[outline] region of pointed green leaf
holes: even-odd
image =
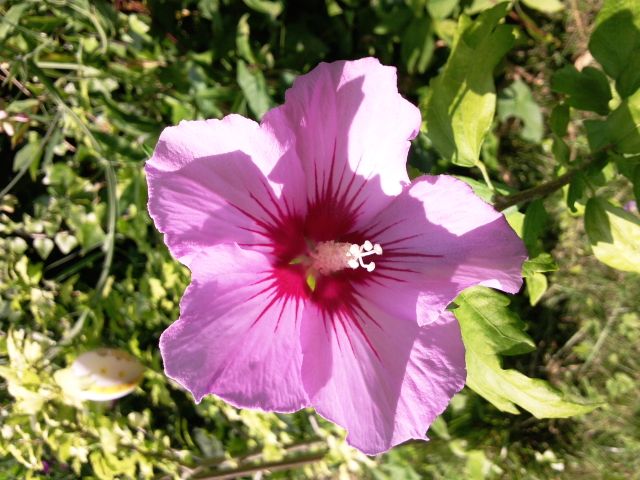
[[[444,19],[450,16],[459,4],[459,0],[429,0],[426,5],[426,7],[431,17],[435,19]]]
[[[28,9],[31,6],[28,2],[15,4],[8,10],[0,20],[0,41],[4,40],[14,29],[19,23],[24,11]]]
[[[608,81],[605,75],[598,69],[591,67],[587,67],[579,72],[574,66],[570,65],[557,71],[553,76],[551,80],[551,87],[554,91],[568,95],[567,104],[577,109],[596,112],[601,115],[606,115],[609,111],[608,104],[612,97]]]
[[[552,132],[559,137],[563,137],[567,133],[567,129],[570,118],[570,110],[568,105],[564,104],[558,104],[552,110],[549,122]]]
[[[555,389],[546,381],[539,379],[533,379],[513,369],[506,370],[501,367],[498,355],[484,355],[472,350],[467,349],[466,357],[467,369],[467,385],[477,393],[489,401],[500,410],[515,414],[519,413],[516,405],[528,411],[538,418],[564,418],[590,412],[599,406],[598,404],[586,404],[565,400],[562,394]],[[467,345],[463,327],[463,337]]]
[[[259,120],[266,112],[270,108],[271,100],[267,92],[266,81],[261,71],[256,68],[248,67],[244,61],[238,59],[237,66],[237,81],[242,90],[250,108]]]
[[[614,206],[605,200],[598,198],[592,198],[587,203],[585,211],[585,227],[594,255],[603,263],[619,270],[640,273],[640,218],[636,215]]]
[[[469,339],[474,343],[470,346],[465,343],[467,347],[486,354],[500,353],[507,355],[515,355],[529,352],[535,349],[535,345],[531,339],[524,331],[525,324],[521,321],[519,317],[508,308],[510,301],[505,295],[486,287],[473,287],[461,293],[455,302],[458,306],[455,312],[457,317],[464,326],[463,329]]]
[[[464,14],[460,17],[456,36],[449,59],[443,70],[434,80],[423,105],[427,127],[427,133],[434,146],[443,157],[463,166],[474,166],[480,162],[480,150],[485,137],[492,125],[496,104],[496,97],[493,76],[493,69],[515,42],[515,31],[513,26],[500,23],[508,8],[508,3],[502,3],[486,11],[473,21]]]
[[[280,15],[283,10],[283,3],[280,1],[258,0],[243,0],[246,5],[250,8],[256,11],[267,15],[273,19]]]
[[[590,40],[589,48],[594,57],[602,66],[607,74],[616,80],[616,89],[623,98],[627,97],[634,93],[640,86],[640,3],[636,0],[606,0],[596,19],[596,25]]]
[[[486,287],[476,287],[466,290],[458,296],[455,302],[457,306],[454,312],[460,323],[462,335],[466,351],[467,377],[467,386],[499,408],[497,409],[516,414],[520,412],[516,406],[520,406],[539,418],[551,418],[566,417],[588,412],[594,409],[598,405],[586,405],[566,400],[545,381],[528,377],[515,370],[506,370],[501,367],[499,354],[515,354],[528,352],[535,348],[531,339],[523,330],[524,324],[508,307],[509,301],[507,297]]]
[[[588,120],[584,122],[590,146],[592,150],[599,150],[608,146],[613,146],[617,152],[624,153],[637,154],[640,150],[640,89],[634,94],[623,101],[604,121]]]
[[[38,162],[42,154],[42,149],[40,143],[35,135],[30,137],[29,141],[17,152],[14,158],[13,169],[14,172],[25,170],[29,168],[34,163]]]
[[[523,265],[523,275],[527,276],[537,272],[547,272],[556,271],[558,267],[555,261],[551,255],[547,253],[543,253],[535,257],[527,260]]]
[[[530,303],[533,307],[537,304],[546,291],[548,287],[548,283],[547,278],[543,273],[535,272],[525,278],[527,291],[529,298]]]
[[[401,55],[404,62],[409,73],[423,73],[425,72],[432,57],[435,43],[431,24],[431,20],[427,15],[413,19],[407,28],[405,33],[402,38],[401,51]]]
[[[542,200],[538,199],[530,203],[526,210],[523,228],[523,240],[530,254],[533,255],[537,254],[539,239],[545,228],[548,220],[548,216]]]

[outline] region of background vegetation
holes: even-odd
[[[632,201],[640,196],[640,32],[640,11],[634,0],[568,0],[522,0],[496,7],[491,0],[314,0],[309,2],[253,0],[0,0],[0,259],[0,478],[221,478],[265,472],[275,477],[407,479],[636,478],[640,469],[640,314],[640,219]],[[368,458],[345,446],[342,431],[307,410],[288,416],[239,411],[209,396],[199,405],[162,375],[158,336],[178,315],[178,304],[189,273],[170,257],[147,214],[143,167],[163,127],[187,119],[220,117],[232,111],[256,118],[280,102],[295,77],[321,62],[369,55],[398,68],[401,93],[422,108],[425,125],[410,154],[410,174],[445,172],[464,176],[485,199],[494,201],[525,240],[532,260],[525,266],[526,288],[509,302],[501,295],[472,290],[455,303],[473,365],[486,361],[490,379],[470,374],[469,385],[431,429],[432,442],[406,444],[376,458]],[[111,403],[82,402],[66,394],[54,377],[81,352],[105,345],[129,351],[147,367],[143,380],[133,394]],[[495,350],[479,352],[467,329],[477,327],[480,341],[488,328],[483,322],[515,330],[517,339],[495,341]],[[548,381],[579,403],[562,400],[558,393],[505,369]],[[593,412],[570,419],[540,419],[580,413],[583,403],[602,405]],[[507,387],[514,378],[522,383],[515,395]],[[454,99],[464,107],[451,110]]]

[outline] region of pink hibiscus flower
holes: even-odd
[[[308,407],[348,430],[348,442],[366,454],[376,454],[408,439],[426,439],[426,430],[465,383],[464,349],[456,319],[445,309],[458,293],[471,285],[484,285],[515,293],[521,286],[521,267],[527,253],[501,214],[477,197],[465,183],[448,176],[423,176],[410,183],[406,169],[407,151],[421,124],[420,112],[397,93],[395,69],[368,58],[362,60],[323,64],[297,79],[286,95],[285,104],[268,112],[260,124],[234,114],[220,120],[190,121],[164,130],[146,167],[149,189],[149,211],[172,254],[192,271],[192,280],[181,302],[181,317],[162,334],[160,344],[166,374],[190,391],[198,402],[205,394],[214,394],[235,406],[287,413]]]

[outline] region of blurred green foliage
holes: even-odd
[[[0,0],[0,379],[0,478],[193,478],[267,470],[284,478],[362,477],[380,479],[449,478],[632,478],[640,467],[639,361],[635,352],[640,341],[638,210],[620,208],[640,195],[639,71],[640,13],[635,0],[606,1],[601,11],[598,1],[525,1],[499,5],[487,0],[315,0],[311,1],[229,0]],[[486,201],[494,201],[526,243],[531,258],[525,265],[526,290],[511,300],[486,288],[467,292],[455,302],[468,348],[469,385],[430,429],[431,443],[410,443],[372,460],[345,446],[342,431],[307,410],[291,416],[238,410],[208,396],[199,405],[164,377],[157,345],[160,332],[178,317],[178,302],[188,281],[188,272],[171,259],[146,212],[146,186],[142,167],[164,126],[191,119],[217,117],[233,112],[258,118],[281,101],[294,78],[322,61],[368,56],[398,68],[400,92],[421,107],[425,124],[410,153],[410,174],[451,172],[465,179]],[[136,392],[109,405],[76,401],[60,388],[53,376],[82,352],[105,344],[132,352],[148,369]],[[543,418],[591,409],[564,398],[541,379],[603,408],[576,420],[539,420],[527,414],[515,416],[517,404]],[[591,39],[584,25],[594,25]]]

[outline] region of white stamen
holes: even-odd
[[[371,262],[367,264],[364,263],[363,258],[374,254],[381,255],[383,251],[381,246],[378,244],[373,244],[367,239],[362,246],[356,244],[352,244],[349,249],[347,256],[350,256],[354,258],[348,259],[348,265],[353,269],[357,269],[359,266],[366,269],[368,272],[372,272],[375,268],[375,262]]]

